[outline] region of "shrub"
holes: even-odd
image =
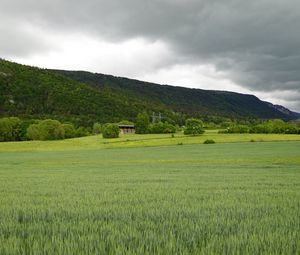
[[[176,126],[175,126],[171,124],[166,122],[165,124],[164,122],[164,133],[175,133],[176,131]]]
[[[166,122],[165,123],[161,122],[157,123],[155,123],[151,125],[149,129],[150,133],[156,134],[167,133],[175,133],[176,131],[176,127],[173,125]]]
[[[64,127],[65,134],[65,138],[72,138],[76,137],[76,130],[73,124],[62,124],[63,129]]]
[[[287,123],[281,120],[275,119],[273,120],[266,121],[260,124],[255,125],[250,128],[250,133],[263,133],[268,134],[268,133],[287,134],[297,134],[299,131],[297,127],[297,122],[295,122]]]
[[[38,124],[31,124],[27,129],[27,138],[30,140],[41,140],[41,138],[39,137],[41,137],[40,133],[39,126]]]
[[[208,139],[204,141],[204,144],[215,144],[215,141],[212,139]]]
[[[234,125],[229,128],[227,130],[228,133],[249,133],[249,127],[246,125]]]
[[[76,137],[81,137],[88,136],[89,135],[89,131],[84,127],[79,127],[76,131]]]
[[[232,121],[231,120],[227,120],[225,121],[220,124],[220,128],[224,129],[228,128],[233,125]]]
[[[17,141],[21,140],[22,133],[22,129],[21,127],[22,123],[20,119],[15,117],[10,117],[8,118],[4,118],[0,119],[0,141]]]
[[[22,121],[21,126],[21,133],[20,140],[23,141],[28,140],[27,133],[27,129],[28,129],[30,125],[34,124],[38,124],[38,120],[37,120],[31,119],[33,120],[26,120]]]
[[[272,131],[267,125],[261,124],[257,124],[259,125],[256,125],[250,128],[249,133],[263,133],[268,134],[266,133],[271,133]]]
[[[41,121],[37,124],[33,124],[28,127],[27,132],[27,137],[32,140],[53,140],[64,139],[65,133],[65,131],[62,125],[59,121],[55,120],[48,119],[46,120]]]
[[[203,123],[202,121],[198,119],[193,119],[187,119],[186,123],[186,127],[184,133],[186,135],[199,135],[204,133],[205,132],[203,128]]]
[[[93,134],[101,134],[102,132],[102,125],[99,123],[94,123],[93,128],[93,132],[92,130]]]
[[[135,127],[135,132],[138,134],[145,134],[149,132],[149,115],[146,113],[139,113],[136,120]]]
[[[64,129],[62,125],[59,121],[55,120],[54,120],[49,119],[41,121],[38,125],[39,125],[42,132],[42,140],[52,140],[63,139],[65,134]]]
[[[106,124],[103,128],[102,132],[103,138],[118,138],[119,136],[120,130],[118,126],[119,125],[113,124]]]
[[[291,124],[286,124],[284,128],[284,133],[287,134],[296,134],[298,133],[298,129],[296,128],[297,127]]]

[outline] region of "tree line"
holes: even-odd
[[[134,123],[127,120],[123,120],[117,123],[109,123],[103,124],[96,122],[90,127],[76,126],[71,123],[61,123],[60,121],[52,119],[38,120],[40,119],[22,120],[17,117],[5,117],[0,119],[0,142],[7,141],[45,140],[53,140],[64,139],[87,136],[93,134],[101,134],[105,138],[118,138],[120,133],[119,124],[134,125],[136,134],[173,134],[183,130],[185,135],[198,135],[203,134],[205,129],[218,129],[220,133],[256,133],[269,134],[273,133],[280,134],[300,134],[300,120],[292,122],[288,122],[278,119],[263,121],[251,121],[235,122],[228,119],[211,119],[204,121],[194,118],[186,119],[184,125],[180,126],[167,121],[151,123],[150,118],[146,111],[138,114]]]
[[[283,120],[279,119],[273,119],[275,120],[262,121],[264,122],[256,123],[240,124],[232,123],[225,129],[218,131],[221,133],[247,133],[268,134],[300,134],[300,119],[293,122],[284,122]]]
[[[146,112],[138,114],[135,123],[125,120],[121,121],[118,123],[109,123],[103,124],[95,122],[91,128],[86,128],[81,126],[76,127],[71,123],[62,123],[58,120],[50,119],[41,120],[37,119],[27,120],[22,120],[17,117],[5,117],[0,119],[0,142],[9,141],[43,140],[55,140],[64,139],[87,136],[93,134],[102,134],[104,138],[118,138],[120,133],[119,125],[124,124],[128,125],[133,124],[135,125],[136,134],[157,134],[168,133],[172,134],[182,129],[180,127],[167,122],[150,123],[148,114]],[[195,119],[189,119],[186,121],[185,134],[192,135],[202,134],[204,131],[202,121]]]
[[[75,128],[74,124],[68,123],[62,123],[57,120],[50,119],[42,120],[36,120],[38,119],[30,120],[22,120],[16,117],[6,117],[0,119],[0,142],[7,141],[15,141],[38,140],[56,140],[68,138],[72,138],[86,136],[90,134],[90,132],[86,127],[81,127]]]

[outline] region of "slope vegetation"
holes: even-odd
[[[42,69],[18,64],[0,59],[0,116],[17,116],[23,118],[54,118],[59,120],[70,121],[80,125],[89,125],[94,122],[110,122],[119,121],[123,119],[134,120],[137,114],[142,111],[153,112],[161,112],[165,119],[174,121],[179,124],[183,124],[185,117],[190,116],[197,117],[218,116],[241,119],[258,118],[264,119],[277,118],[288,120],[295,118],[292,112],[282,111],[266,102],[260,100],[254,96],[222,91],[213,91],[161,85],[107,75],[78,71],[63,71]]]

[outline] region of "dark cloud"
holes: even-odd
[[[27,21],[15,20],[2,15],[0,10],[0,56],[9,58],[15,56],[21,57],[25,57],[32,54],[36,54],[40,52],[44,52],[51,48],[51,44],[43,34],[29,23],[25,22]]]
[[[227,74],[229,79],[240,85],[252,90],[266,92],[273,90],[280,91],[293,91],[296,96],[295,105],[300,108],[296,98],[300,99],[300,2],[296,0],[255,0],[251,1],[229,0],[123,0],[114,0],[110,1],[96,0],[77,1],[73,0],[2,0],[0,10],[1,19],[3,24],[2,12],[14,18],[16,23],[27,22],[43,29],[68,33],[74,32],[96,36],[115,42],[121,41],[137,37],[155,41],[159,40],[165,42],[172,50],[179,64],[203,64],[207,63],[215,65],[217,69]],[[5,27],[0,25],[1,34],[18,42],[19,37],[25,38],[24,50],[32,51],[36,44],[43,45],[41,37],[26,35],[15,26],[10,26],[10,30],[4,31]],[[1,37],[0,50],[6,48],[19,54],[19,44],[4,44]]]

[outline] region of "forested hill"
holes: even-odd
[[[42,69],[27,66],[0,60],[0,116],[17,116],[21,118],[52,118],[66,121],[70,121],[79,125],[90,125],[94,122],[113,122],[121,120],[125,118],[128,119],[134,118],[139,111],[148,110],[167,112],[166,108],[158,104],[149,103],[138,99],[130,99],[118,92],[114,92],[112,88],[94,88],[86,84],[78,82],[62,75]]]
[[[218,91],[195,89],[157,84],[136,80],[108,75],[79,71],[70,71],[54,70],[54,71],[69,77],[74,80],[88,84],[95,88],[100,88],[108,87],[130,98],[136,98],[151,102],[162,104],[173,111],[178,112],[197,117],[206,116],[220,116],[232,118],[256,118],[263,119],[280,118],[286,120],[290,120],[299,118],[299,114],[291,111],[281,106],[270,104],[272,103],[261,101],[256,96],[224,91]]]
[[[22,118],[52,118],[71,121],[81,125],[88,125],[94,122],[112,122],[124,119],[134,120],[135,116],[141,111],[160,112],[167,118],[172,119],[176,122],[180,122],[187,116],[203,117],[208,116],[218,116],[234,118],[261,118],[265,119],[274,118],[279,118],[287,120],[295,118],[293,114],[283,112],[253,96],[229,92],[212,91],[160,85],[106,75],[83,72],[48,70],[22,65],[0,59],[0,116],[18,116]]]

